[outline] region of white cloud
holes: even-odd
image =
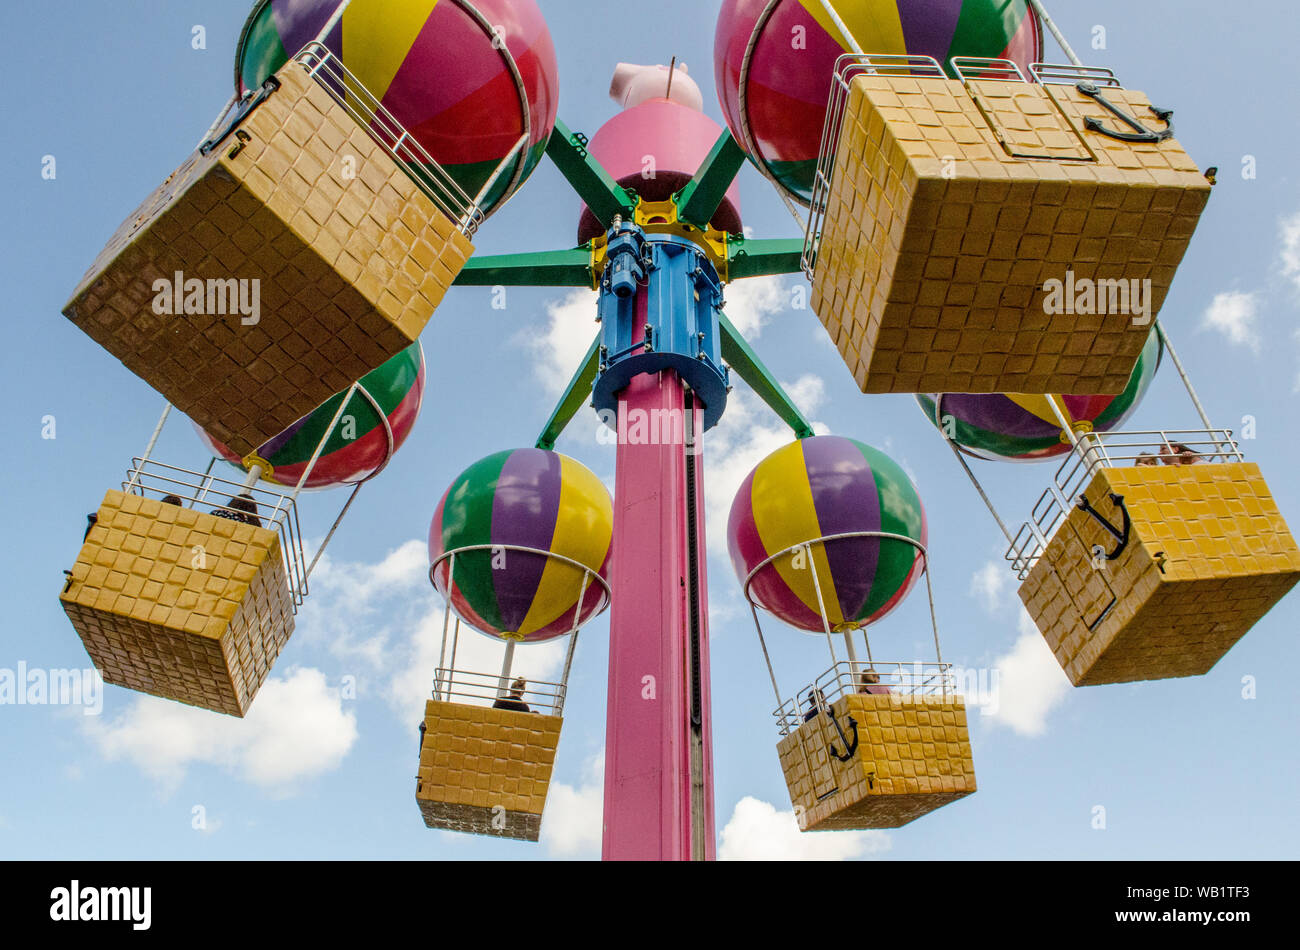
[[[102,754],[110,760],[126,759],[169,788],[177,786],[191,765],[216,765],[253,784],[282,795],[291,794],[300,783],[337,768],[358,737],[355,713],[344,711],[340,690],[329,686],[321,670],[293,667],[282,677],[272,677],[263,686],[247,716],[243,720],[148,696],[138,697],[124,713],[108,723],[88,719],[85,727]]]
[[[996,612],[1001,602],[1002,596],[1009,582],[1009,572],[1005,564],[988,561],[971,577],[970,594],[981,601],[987,612],[992,613]]]
[[[1205,312],[1202,324],[1203,328],[1213,329],[1223,333],[1234,345],[1245,345],[1258,353],[1260,343],[1257,325],[1260,301],[1257,293],[1231,291],[1217,294]]]
[[[390,644],[399,631],[405,634],[413,620],[413,611],[420,608],[422,601],[415,594],[423,590],[433,597],[433,590],[428,578],[427,543],[420,540],[411,540],[394,549],[379,562],[372,564],[338,561],[325,554],[313,574],[311,595],[305,601],[295,627],[296,643],[323,646],[334,656],[349,663],[358,663],[369,669],[381,669],[389,662]]]
[[[1048,714],[1063,702],[1071,688],[1067,677],[1029,615],[1022,609],[1019,620],[1019,637],[1009,652],[996,660],[992,667],[997,673],[997,701],[993,709],[984,710],[989,719],[1025,736],[1040,736],[1046,732]]]
[[[603,803],[604,755],[603,751],[585,763],[580,784],[575,786],[552,782],[547,800],[540,841],[553,855],[569,857],[595,858],[600,856],[603,833]]]
[[[891,847],[891,839],[882,831],[863,831],[824,833],[805,833],[800,831],[793,811],[778,811],[772,804],[747,796],[737,803],[730,819],[722,831],[718,855],[721,860],[781,861],[788,860],[848,860],[886,851]]]
[[[1280,224],[1280,242],[1279,257],[1282,274],[1300,291],[1300,211],[1282,220]]]
[[[728,318],[741,334],[751,340],[760,336],[770,317],[789,308],[790,299],[785,280],[779,276],[764,276],[739,280],[727,285],[725,294],[726,300],[725,312]]]
[[[596,319],[598,295],[593,290],[578,288],[559,299],[546,303],[546,328],[539,334],[533,331],[517,337],[534,355],[534,373],[549,395],[558,397],[565,389],[583,360],[598,330]]]

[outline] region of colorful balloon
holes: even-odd
[[[734,569],[742,583],[766,558],[777,557],[755,575],[749,594],[757,603],[794,627],[816,633],[824,632],[817,586],[832,630],[840,633],[879,621],[901,603],[919,579],[925,562],[919,548],[905,540],[876,537],[860,537],[836,540],[785,553],[787,549],[831,536],[857,532],[879,532],[913,539],[923,547],[927,543],[928,529],[924,507],[912,481],[892,459],[872,447],[848,438],[821,435],[790,444],[767,457],[747,477],[733,503],[728,524],[728,544]]]
[[[425,382],[425,366],[422,348],[417,341],[362,378],[359,385],[366,391],[353,394],[337,426],[328,439],[304,487],[310,489],[323,489],[357,483],[375,474],[404,443],[420,414]],[[345,395],[342,391],[259,448],[256,454],[274,467],[271,476],[263,480],[286,487],[295,486],[334,418]],[[242,465],[239,456],[196,425],[200,438],[214,455],[236,465]],[[391,452],[388,431],[382,422],[386,418],[392,433]]]
[[[792,196],[805,204],[810,200],[836,60],[843,53],[857,51],[827,14],[820,0],[777,0],[769,17],[763,18],[770,0],[724,0],[716,29],[715,46],[716,81],[724,115],[733,134]],[[863,53],[929,55],[947,67],[951,56],[968,56],[1012,59],[1023,67],[1042,58],[1041,26],[1025,0],[830,0]],[[744,109],[739,95],[742,68],[754,34]],[[744,135],[747,124],[753,137]]]
[[[471,198],[477,194],[524,133],[526,119],[529,124],[529,142],[497,181],[483,203],[485,213],[501,205],[540,162],[556,119],[559,89],[556,58],[548,28],[535,0],[353,0],[324,43]],[[255,88],[321,33],[340,0],[259,0],[248,20],[237,51],[236,72],[239,91]],[[505,51],[514,57],[524,88],[522,98]]]
[[[587,468],[564,455],[532,448],[499,452],[472,465],[453,482],[439,503],[431,524],[429,543],[434,585],[465,622],[489,636],[525,642],[540,642],[565,635],[575,627],[575,612],[581,625],[601,610],[607,602],[603,584],[590,578],[579,611],[578,600],[586,572],[562,559],[508,548],[512,545],[549,553],[577,562],[604,578],[607,572],[613,533],[613,500],[602,482]],[[454,577],[450,558],[438,561],[445,553],[473,546],[484,548],[455,554]]]
[[[967,454],[981,459],[1023,462],[1039,461],[1063,455],[1070,451],[1070,440],[1063,430],[1047,396],[1014,394],[923,394],[916,397],[930,421],[940,428]],[[1121,428],[1133,414],[1148,390],[1158,370],[1164,351],[1158,334],[1153,332],[1146,343],[1124,393],[1113,396],[1061,396],[1069,419],[1085,431],[1109,432]]]

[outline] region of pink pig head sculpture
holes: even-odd
[[[698,112],[703,112],[703,99],[701,90],[688,73],[688,67],[681,63],[673,70],[663,65],[638,65],[626,63],[618,63],[610,86],[610,97],[624,109],[629,109],[655,99],[668,99]]]

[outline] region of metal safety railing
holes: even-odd
[[[1009,59],[963,56],[954,56],[949,61],[952,72],[962,83],[968,83],[971,79],[1001,81],[1028,82],[1018,64]]]
[[[806,721],[828,710],[843,696],[853,694],[888,695],[893,703],[904,704],[947,701],[957,695],[956,677],[951,664],[939,662],[932,663],[884,661],[839,661],[791,698],[783,702],[773,713],[780,735],[787,736]]]
[[[146,458],[135,457],[122,485],[123,492],[149,497],[275,531],[280,537],[280,545],[294,611],[302,604],[307,591],[308,568],[305,560],[301,529],[296,503],[290,495],[257,487],[248,487],[245,482],[229,480],[209,472],[199,473]],[[250,500],[253,511],[248,510]]]
[[[1100,87],[1123,88],[1122,83],[1111,68],[1064,64],[1050,64],[1034,62],[1029,65],[1029,71],[1034,80],[1043,85],[1075,85],[1080,82],[1090,82]]]
[[[1025,580],[1060,525],[1076,506],[1078,501],[1100,469],[1138,465],[1173,465],[1225,463],[1246,461],[1231,430],[1193,429],[1189,430],[1136,430],[1080,433],[1074,446],[1058,468],[1052,482],[1035,503],[1028,518],[1012,538],[1004,558],[1021,581]]]
[[[516,692],[511,688],[517,680],[510,675],[491,674],[439,667],[436,671],[432,696],[437,700],[468,705],[489,706],[500,704],[499,708],[514,709],[547,715],[562,716],[567,690],[566,684],[526,679],[524,690]],[[519,709],[519,704],[525,705],[527,709]]]
[[[305,46],[294,58],[348,113],[393,160],[434,204],[455,223],[466,237],[472,238],[486,217],[476,198],[468,195],[455,180],[323,43],[316,41]],[[494,185],[507,165],[527,142],[526,135],[515,144],[480,194],[484,195]]]
[[[943,79],[947,77],[938,61],[931,56],[918,55],[874,54],[849,53],[842,55],[836,60],[805,231],[801,265],[805,274],[812,280],[823,224],[828,206],[846,110],[853,80],[862,75],[906,76]]]

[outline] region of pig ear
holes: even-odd
[[[632,79],[645,67],[627,63],[619,63],[616,67],[611,84],[609,94],[614,101],[622,105],[626,98]]]
[[[685,74],[689,74],[689,70],[687,64],[683,63],[679,63],[677,67],[680,70]]]

